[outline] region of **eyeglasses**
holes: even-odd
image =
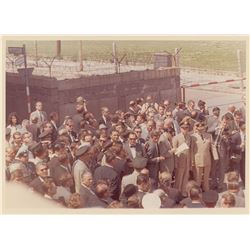
[[[129,138],[129,140],[134,140],[135,142],[136,138]]]
[[[39,170],[42,172],[49,170],[47,169],[49,168],[44,168]]]

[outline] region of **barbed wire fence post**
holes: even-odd
[[[49,61],[51,62],[47,62],[44,57],[42,60],[45,64],[46,64],[49,69],[49,75],[51,79],[52,75],[52,66],[54,61],[56,57],[54,57]]]
[[[38,66],[38,48],[37,39],[35,42],[35,64],[37,68]]]
[[[244,97],[244,84],[243,79],[242,64],[242,53],[240,49],[238,49],[237,52],[238,69],[239,78],[241,78],[240,83],[241,97],[242,101]]]
[[[79,55],[80,65],[80,70],[82,73],[83,69],[83,44],[81,39],[80,41]]]

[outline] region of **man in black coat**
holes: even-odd
[[[109,127],[110,129],[112,125],[111,122],[109,110],[107,107],[102,107],[101,110],[102,115],[100,120],[99,121],[99,125],[103,124],[104,125],[109,129]]]
[[[46,163],[42,162],[41,162],[36,165],[36,171],[37,177],[30,183],[30,187],[35,191],[43,195],[45,194],[43,187],[43,182],[44,184],[45,180],[49,175],[48,171],[48,167]]]
[[[130,132],[128,137],[128,141],[124,144],[124,149],[126,152],[128,156],[128,157],[131,161],[137,157],[143,157],[145,156],[145,152],[144,147],[140,144],[136,142],[137,140],[137,136],[134,132]]]
[[[80,196],[81,205],[79,205],[83,208],[100,207],[105,207],[105,205],[101,201],[96,195],[92,189],[93,185],[93,179],[92,174],[88,171],[86,171],[82,173],[81,179]]]
[[[115,164],[116,156],[114,153],[109,150],[106,152],[105,153],[105,161],[106,161],[105,165],[99,167],[95,170],[94,177],[95,182],[97,182],[99,180],[103,179],[108,181],[110,185],[110,197],[115,200],[118,200],[120,195],[121,185],[121,179],[118,173],[114,168]]]
[[[239,123],[240,132],[237,132],[231,136],[231,142],[232,154],[231,159],[234,170],[238,171],[242,180],[244,187],[245,185],[245,142],[246,144],[245,122],[243,121]]]
[[[83,97],[79,96],[76,100],[76,105],[75,110],[76,108],[76,112],[73,116],[72,119],[74,123],[74,132],[78,134],[80,130],[80,125],[81,123],[84,119],[84,114],[87,112],[86,101]]]
[[[157,189],[158,183],[158,177],[160,166],[160,162],[166,159],[164,158],[166,157],[161,156],[160,153],[158,142],[160,135],[161,134],[157,131],[153,131],[150,135],[151,138],[150,139],[145,145],[146,154],[148,159],[148,162],[147,167],[149,171],[149,177],[152,178],[153,184],[152,182],[153,189]]]

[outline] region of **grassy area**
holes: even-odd
[[[116,41],[119,58],[126,52],[128,62],[135,62],[150,63],[153,53],[167,51],[173,53],[175,48],[182,48],[180,62],[182,66],[194,67],[215,70],[238,71],[237,58],[237,49],[241,49],[243,53],[243,64],[245,69],[246,61],[246,45],[244,41],[223,41],[215,40],[213,41]],[[112,49],[112,41],[83,41],[84,60],[101,60],[108,61],[113,58],[111,57]],[[62,41],[62,56],[74,60],[78,60],[79,41]],[[46,56],[51,57],[56,55],[56,41],[38,41],[38,56]],[[28,54],[35,56],[35,41],[8,41],[6,46],[21,46],[24,42],[26,45]]]

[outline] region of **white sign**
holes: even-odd
[[[15,65],[18,66],[22,65],[24,62],[24,57],[22,56],[20,57],[18,57],[15,61]]]
[[[176,149],[175,154],[175,155],[180,156],[180,154],[189,149],[188,145],[184,142],[185,143],[183,143]]]

